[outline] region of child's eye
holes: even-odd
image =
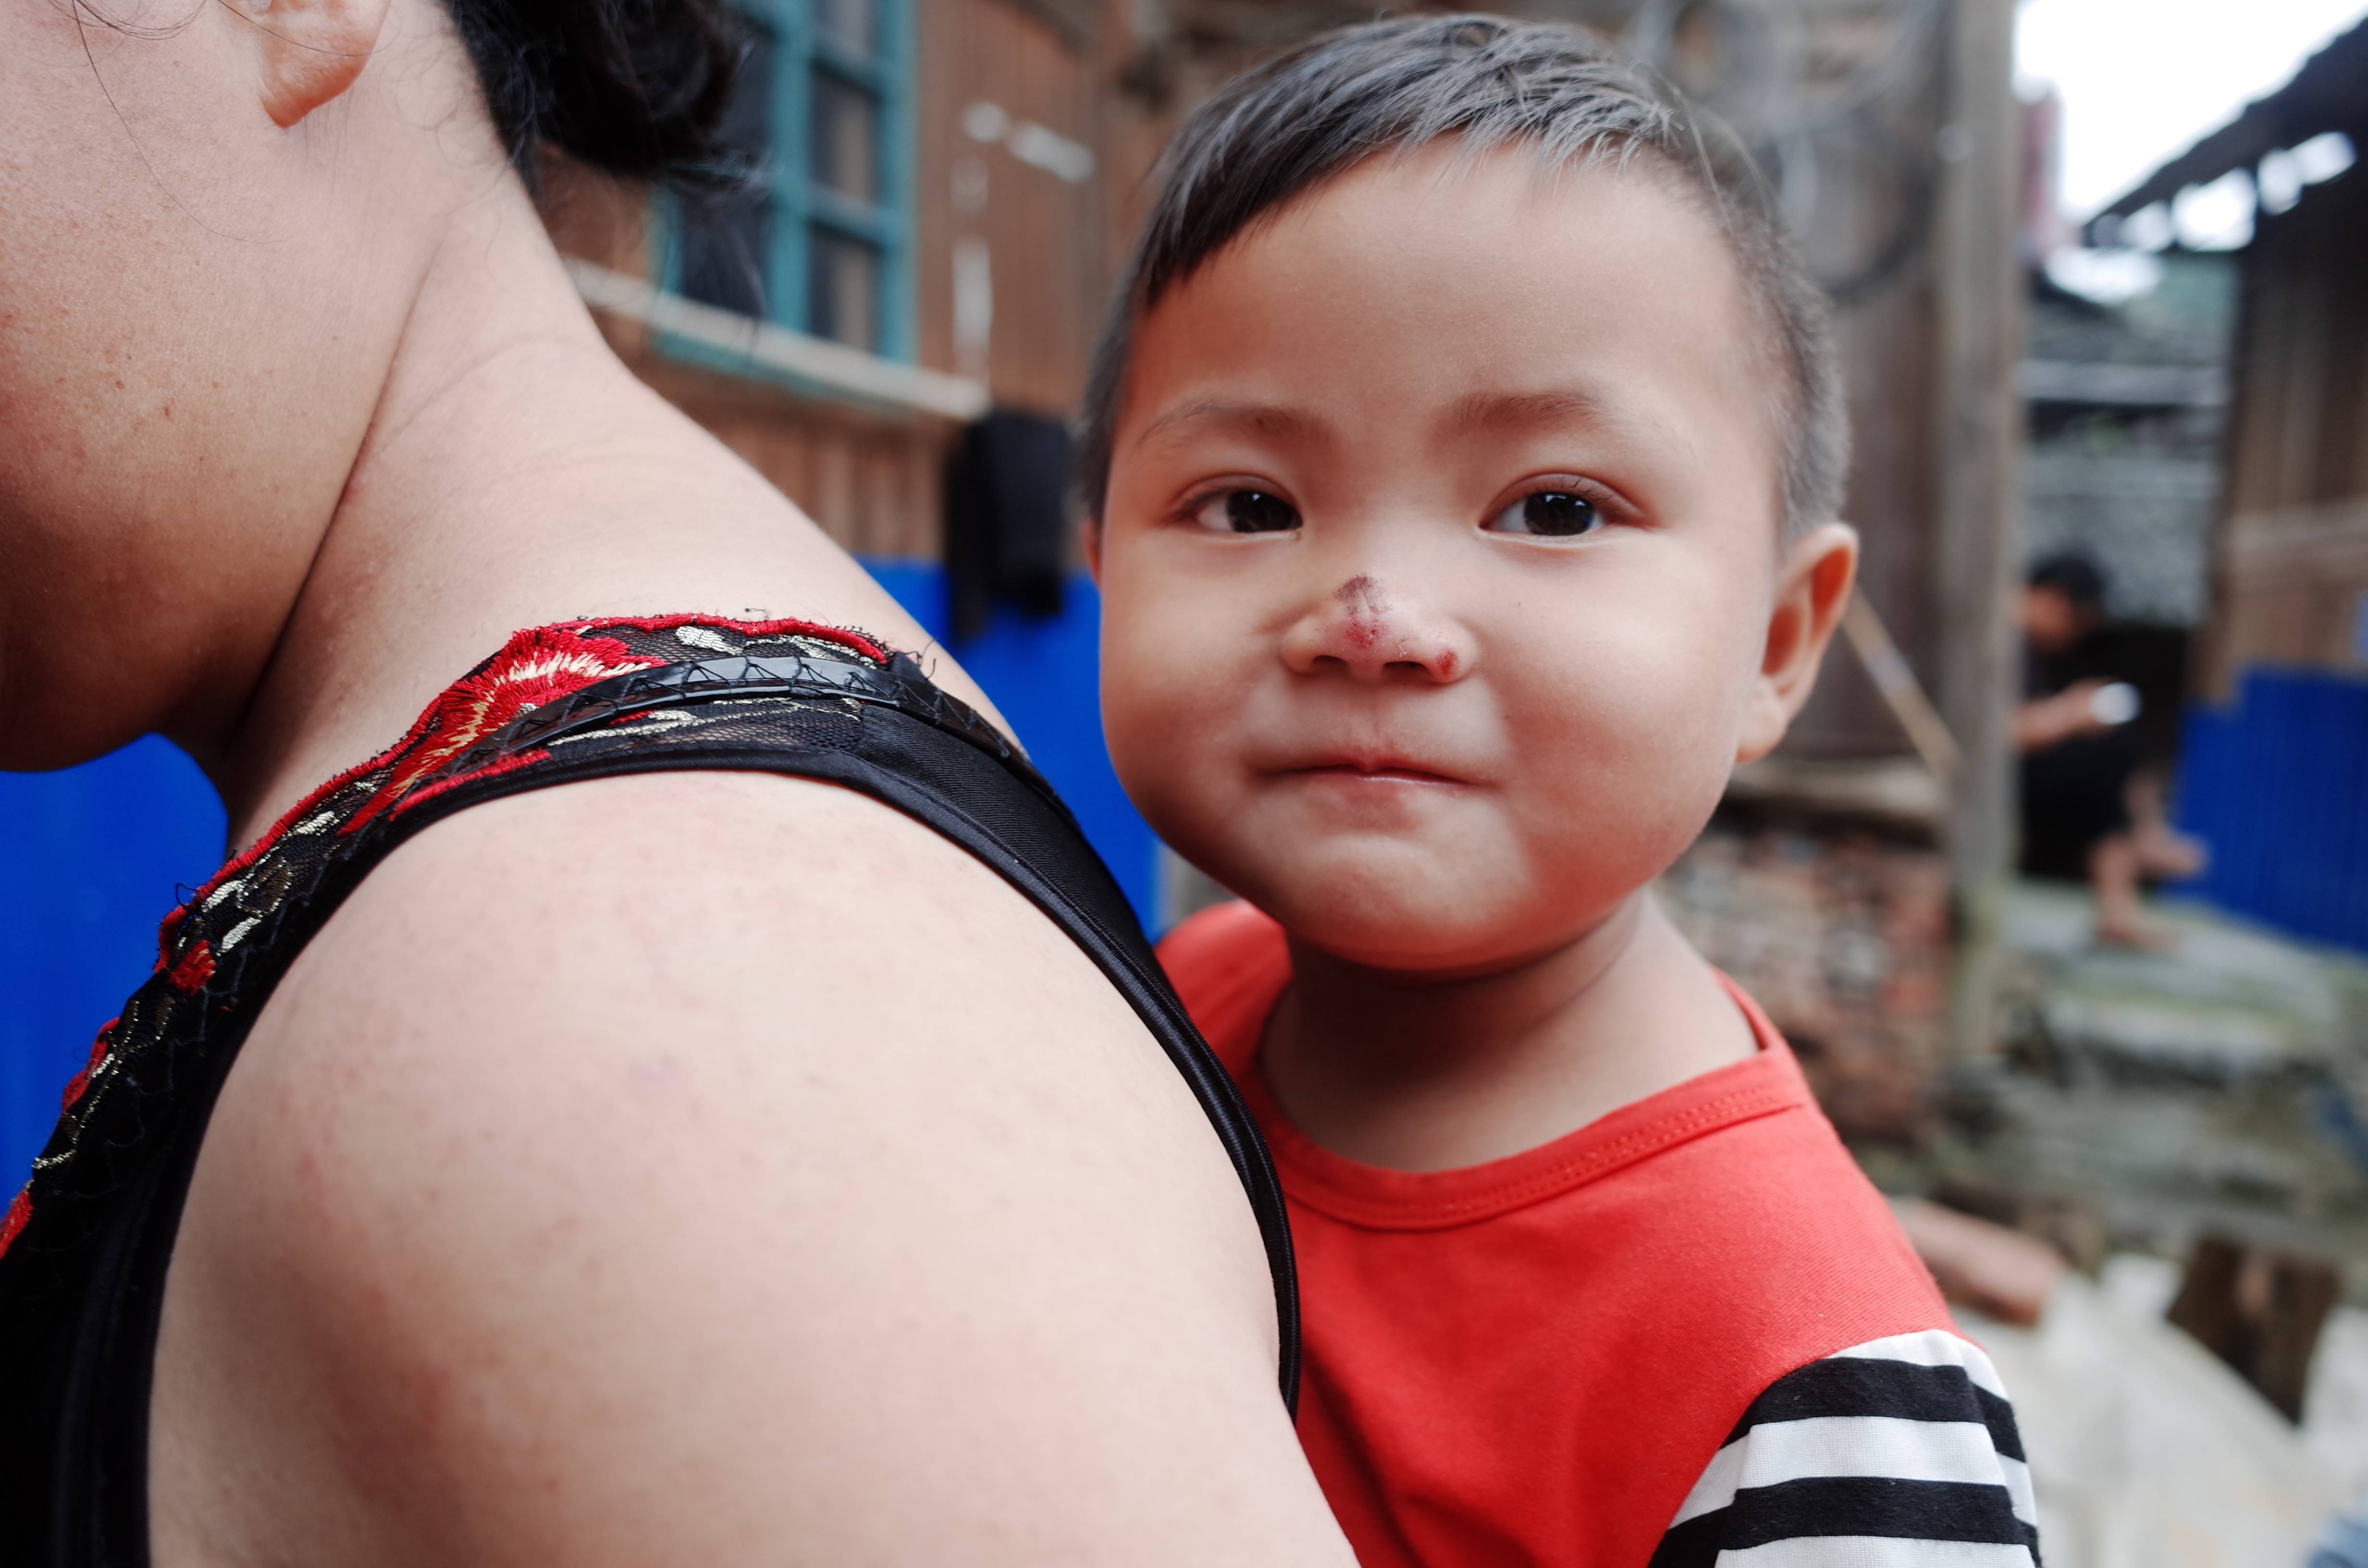
[[[1233,489],[1211,494],[1197,504],[1190,516],[1202,528],[1218,533],[1243,534],[1278,533],[1294,530],[1302,525],[1298,512],[1287,502],[1269,493],[1247,489]]]
[[[1572,492],[1549,490],[1530,494],[1509,504],[1483,526],[1487,531],[1566,539],[1591,533],[1602,525],[1601,510],[1588,497]]]

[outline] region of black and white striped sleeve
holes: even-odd
[[[1650,1562],[1656,1568],[2036,1568],[2038,1551],[2032,1486],[2011,1407],[1987,1355],[1967,1340],[1937,1329],[1873,1341],[1811,1363],[1775,1381],[1753,1402],[1681,1506]]]

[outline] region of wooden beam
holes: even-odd
[[[785,385],[814,396],[842,400],[892,413],[964,422],[983,416],[991,403],[988,389],[980,382],[895,360],[729,312],[656,289],[648,282],[587,261],[571,258],[564,263],[586,304],[674,340],[677,345],[695,350],[710,368]]]
[[[2020,645],[2011,612],[2021,565],[2019,467],[2024,414],[2015,381],[2023,343],[2021,276],[2016,244],[2020,200],[2019,114],[2012,90],[2013,0],[1952,0],[1946,42],[1947,116],[1940,137],[1935,265],[1937,337],[1935,508],[1940,626],[1940,709],[1964,756],[1952,780],[1947,846],[1959,923],[1959,964],[1952,1030],[1959,1053],[1983,1054],[1993,1048],[1998,904],[2013,859],[2015,792],[2009,717],[2020,688]]]
[[[1944,784],[1955,775],[1963,761],[1962,751],[1869,599],[1861,593],[1854,593],[1845,610],[1843,624],[1845,636],[1880,695],[1926,767]]]

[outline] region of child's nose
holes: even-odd
[[[1350,578],[1301,617],[1286,633],[1282,653],[1287,666],[1298,674],[1342,673],[1359,680],[1377,682],[1397,678],[1440,685],[1463,678],[1476,665],[1476,647],[1460,627],[1409,602],[1369,574]]]

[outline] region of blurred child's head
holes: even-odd
[[[1154,824],[1177,848],[1316,945],[1359,961],[1440,971],[1489,967],[1561,944],[1619,907],[1699,832],[1736,761],[1771,748],[1805,696],[1855,564],[1851,536],[1834,522],[1847,441],[1823,303],[1733,155],[1671,97],[1573,28],[1465,17],[1375,24],[1321,38],[1231,84],[1187,119],[1163,160],[1161,190],[1099,351],[1086,410],[1081,472],[1104,590],[1104,719],[1120,774]]]
[[[2045,556],[2029,568],[2020,617],[2027,642],[2043,654],[2062,653],[2082,641],[2102,622],[2106,585],[2102,572],[2090,558],[2079,551],[2064,551]]]

